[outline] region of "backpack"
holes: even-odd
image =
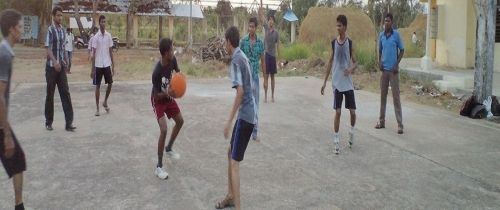
[[[347,38],[347,40],[349,44],[349,51],[351,59],[352,59],[352,40],[349,38]],[[334,41],[333,39],[331,43],[332,47],[333,55],[335,55],[335,43],[337,40],[337,38],[334,39]],[[344,43],[345,45],[345,42]]]

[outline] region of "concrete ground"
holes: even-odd
[[[322,97],[319,92],[322,81],[314,78],[277,78],[277,103],[261,103],[260,120],[261,143],[251,142],[241,166],[242,209],[498,209],[500,205],[500,125],[481,120],[473,120],[445,111],[403,101],[405,135],[398,135],[391,99],[388,103],[386,130],[374,130],[379,108],[379,95],[363,91],[356,92],[358,119],[355,146],[351,149],[347,148],[348,111],[343,112],[341,128],[343,150],[339,156],[333,154],[332,135],[331,129],[333,116],[331,89]],[[88,83],[70,83],[77,130],[74,134],[64,131],[64,119],[60,102],[56,93],[54,132],[44,130],[44,114],[45,84],[21,84],[12,89],[9,119],[27,155],[28,170],[25,174],[25,204],[33,209],[214,209],[215,201],[223,197],[227,190],[227,166],[226,153],[229,141],[224,139],[222,131],[235,93],[227,79],[189,80],[187,95],[179,101],[185,120],[185,124],[174,147],[181,155],[181,159],[164,161],[171,178],[161,181],[152,174],[156,163],[156,148],[159,132],[149,100],[151,86],[149,81],[127,82],[116,82],[109,102],[111,113],[96,117],[92,86]],[[11,182],[2,171],[0,175],[0,209],[12,209],[13,193]]]

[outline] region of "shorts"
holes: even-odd
[[[346,99],[345,104],[345,108],[347,109],[351,109],[355,110],[356,108],[355,98],[354,94],[354,90],[350,90],[342,92],[341,92],[336,89],[334,91],[334,98],[333,107],[336,111],[336,109],[341,109],[343,100],[343,96],[345,96]]]
[[[265,53],[265,60],[266,70],[266,74],[276,74],[277,72],[276,57],[268,54],[269,53]]]
[[[157,120],[165,116],[166,113],[168,119],[170,119],[174,117],[178,114],[180,113],[180,109],[177,104],[175,100],[173,100],[165,102],[161,101],[160,102],[156,101],[152,96],[151,101],[153,108],[153,110],[156,116]]]
[[[234,160],[239,162],[243,160],[244,156],[247,146],[252,134],[254,126],[254,124],[252,124],[240,119],[238,119],[235,123],[233,130],[230,144],[231,148],[231,158]]]
[[[93,81],[94,86],[95,85],[101,85],[102,78],[104,75],[105,83],[106,84],[112,84],[113,82],[111,68],[109,67],[100,68],[96,67],[95,69],[95,73]]]
[[[6,158],[4,155],[5,148],[4,138],[4,134],[3,130],[0,129],[0,158],[3,166],[6,171],[9,178],[24,171],[26,171],[26,163],[25,156],[24,152],[19,143],[16,137],[12,131],[13,140],[15,145],[15,150],[13,156],[10,158]]]

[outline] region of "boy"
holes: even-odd
[[[174,56],[172,41],[167,38],[161,38],[159,45],[159,49],[161,56],[161,60],[156,65],[153,71],[152,78],[152,82],[153,86],[152,90],[151,99],[152,104],[160,130],[160,136],[159,136],[157,152],[158,156],[158,162],[155,171],[156,176],[161,179],[168,179],[168,173],[163,168],[162,161],[164,149],[168,156],[174,159],[179,159],[181,156],[172,149],[173,144],[184,122],[181,112],[175,100],[169,95],[168,90],[169,85],[172,75],[172,71],[180,72],[176,59]],[[167,132],[167,119],[165,118],[165,114],[168,119],[174,118],[175,124],[168,144],[165,148],[165,143]]]
[[[1,32],[4,38],[0,44],[0,159],[10,179],[13,178],[13,182],[15,195],[15,210],[24,210],[22,195],[23,181],[23,173],[26,169],[26,162],[24,153],[8,121],[8,109],[10,84],[12,73],[12,67],[14,55],[12,48],[14,44],[20,41],[23,33],[23,27],[22,15],[15,10],[9,9],[0,13],[0,24]]]
[[[232,25],[225,31],[226,45],[226,50],[231,57],[230,68],[230,77],[232,81],[232,88],[236,88],[236,96],[228,119],[225,125],[224,132],[224,137],[228,140],[231,125],[236,114],[238,111],[237,119],[234,126],[230,143],[228,150],[228,193],[225,198],[218,202],[215,207],[219,209],[225,208],[234,205],[237,210],[241,209],[240,200],[240,187],[239,164],[244,158],[244,154],[253,131],[254,126],[256,122],[255,99],[253,93],[252,71],[247,58],[238,46],[240,38],[238,29]]]
[[[351,127],[349,131],[349,146],[352,146],[354,138],[354,128],[356,120],[356,116],[355,112],[356,108],[354,93],[354,88],[352,80],[352,74],[357,67],[353,51],[352,42],[346,35],[347,25],[347,19],[345,15],[339,15],[337,18],[337,28],[339,35],[336,39],[332,41],[332,53],[321,90],[321,94],[323,95],[324,91],[330,72],[332,72],[332,82],[334,93],[334,98],[333,107],[336,111],[334,123],[334,134],[335,154],[339,155],[340,148],[339,144],[340,140],[339,129],[343,97],[345,96],[346,100],[345,104],[345,108],[349,109],[351,120]]]
[[[96,111],[95,116],[100,116],[99,107],[100,87],[103,75],[107,86],[106,93],[104,101],[102,105],[107,113],[109,113],[110,109],[108,106],[108,99],[111,92],[113,80],[114,70],[114,63],[112,49],[113,43],[111,34],[105,30],[106,20],[105,16],[101,15],[99,18],[100,31],[94,35],[92,39],[93,43],[92,42],[93,67],[95,68],[91,73],[93,77],[93,83],[96,87],[95,89]]]
[[[263,72],[265,72],[264,61],[264,43],[261,39],[257,37],[256,33],[256,29],[258,25],[257,18],[253,17],[249,19],[248,28],[248,35],[243,38],[240,43],[240,48],[245,54],[248,59],[252,69],[252,74],[254,89],[254,95],[256,103],[256,107],[255,109],[257,113],[256,115],[257,117],[256,122],[252,136],[252,139],[258,142],[259,140],[257,135],[258,121],[258,114],[260,89],[259,84],[259,72],[261,67]]]

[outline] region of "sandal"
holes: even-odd
[[[375,127],[375,129],[381,129],[385,128],[385,124],[384,121],[381,121],[377,122],[377,123]]]
[[[233,200],[227,196],[224,199],[216,203],[215,208],[218,209],[223,209],[229,207],[234,206]]]
[[[399,134],[403,134],[404,132],[402,127],[399,127],[398,130],[397,134],[398,133]]]
[[[103,106],[106,112],[109,113],[110,112],[110,108],[106,105],[103,104]]]

